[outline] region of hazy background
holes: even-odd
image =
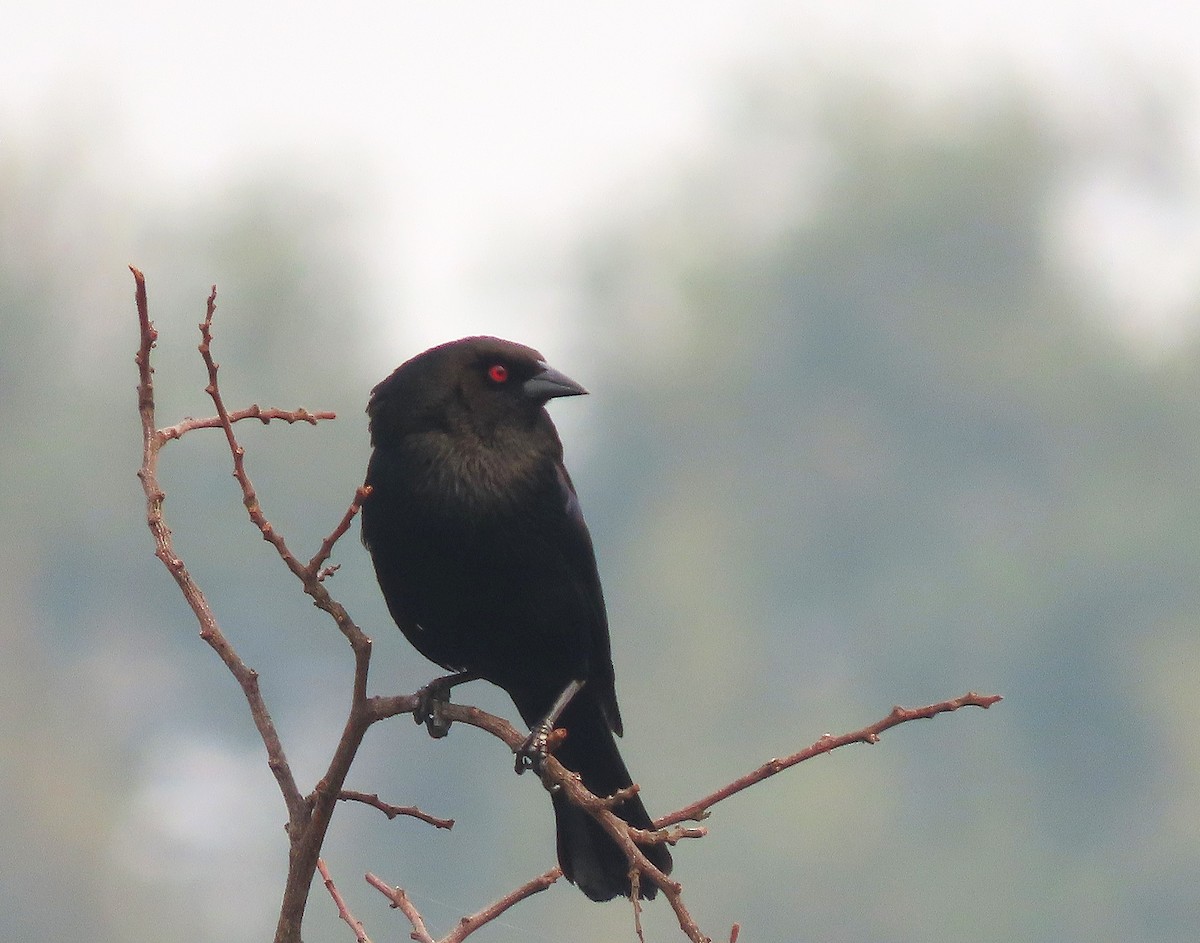
[[[1200,13],[1170,2],[1122,5],[758,3],[481,4],[209,5],[191,12],[126,1],[99,7],[60,2],[7,11],[0,46],[0,430],[4,445],[0,582],[0,938],[27,941],[267,940],[283,883],[285,815],[237,687],[203,643],[142,522],[131,262],[144,270],[161,339],[156,358],[161,424],[211,412],[194,344],[209,285],[220,285],[216,348],[229,403],[336,409],[332,425],[241,429],[265,510],[298,552],[310,554],[341,515],[366,467],[365,398],[373,382],[424,345],[480,330],[531,343],[594,394],[552,407],[595,539],[609,603],[629,762],[653,812],[675,808],[768,758],[877,719],[889,709],[981,689],[1007,696],[992,712],[961,712],[807,764],[717,808],[710,837],[678,849],[676,872],[704,929],[761,941],[1176,941],[1200,932],[1200,760],[1198,699],[1200,167]],[[409,889],[436,934],[553,861],[550,804],[493,741],[465,728],[436,743],[403,719],[373,729],[348,784],[459,820],[450,834],[360,808],[340,808],[325,853],[336,879],[375,941],[408,938],[409,926],[360,880],[367,869]],[[219,434],[194,434],[166,449],[160,469],[178,547],[243,657],[257,669],[303,789],[318,778],[345,717],[350,654],[246,521]],[[390,625],[355,530],[338,546],[332,590],[376,641],[374,691],[407,693],[434,674]],[[632,940],[628,908],[591,905],[565,883],[512,911],[479,940]],[[318,887],[304,929],[308,943],[352,938]],[[648,940],[679,938],[668,908],[647,908]],[[512,716],[505,698],[472,686],[462,696]]]

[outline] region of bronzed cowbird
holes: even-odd
[[[372,490],[362,507],[362,533],[392,618],[419,653],[448,670],[486,679],[508,692],[525,723],[536,731],[564,694],[577,690],[552,725],[567,730],[553,754],[597,796],[608,796],[632,782],[613,737],[623,731],[616,697],[607,618],[591,539],[562,456],[562,445],[544,405],[553,398],[586,393],[582,386],[547,365],[537,350],[497,338],[472,337],[438,346],[407,361],[372,391],[368,409],[373,450],[366,479]],[[551,795],[556,816],[558,856],[564,875],[594,901],[631,895],[628,858],[589,815],[557,792]],[[636,828],[651,829],[651,819],[636,795],[613,808],[617,815]],[[673,862],[665,844],[643,847],[650,860],[666,873]],[[639,886],[641,897],[654,897],[656,887],[646,879]]]

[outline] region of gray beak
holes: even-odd
[[[562,373],[541,361],[539,365],[543,369],[524,383],[522,387],[524,393],[527,397],[544,402],[553,398],[587,394],[587,390],[579,384]]]

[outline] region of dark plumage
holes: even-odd
[[[554,755],[596,794],[605,797],[632,782],[612,736],[622,734],[604,603],[590,536],[562,457],[562,444],[544,406],[552,398],[586,393],[581,386],[546,365],[540,352],[497,338],[473,337],[438,346],[406,362],[373,390],[368,409],[373,448],[366,481],[374,489],[362,508],[363,537],[391,614],[409,641],[425,656],[450,671],[470,671],[508,691],[526,725],[537,726],[570,681],[586,682],[555,724],[569,733]],[[558,857],[565,875],[595,901],[631,894],[628,864],[622,851],[588,815],[555,793]],[[648,830],[652,823],[639,797],[633,797],[613,810],[634,826]],[[646,847],[647,856],[663,871],[670,871],[671,857],[665,844]],[[641,896],[654,897],[654,884],[642,881]]]

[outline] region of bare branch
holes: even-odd
[[[441,829],[452,829],[455,823],[453,819],[444,819],[435,817],[414,806],[403,806],[393,805],[385,802],[376,794],[371,794],[350,790],[342,790],[337,798],[342,801],[354,801],[369,805],[380,810],[390,820],[400,816],[406,816],[413,817]]]
[[[686,839],[693,839],[706,837],[709,830],[704,826],[679,826],[669,829],[660,829],[653,831],[639,829],[629,826],[629,833],[636,843],[640,845],[668,844],[674,846],[680,841]]]
[[[338,567],[329,567],[326,571],[322,571],[321,567],[329,557],[335,544],[348,530],[355,516],[360,512],[362,504],[366,497],[370,495],[372,488],[367,485],[361,485],[356,491],[351,504],[341,520],[332,532],[323,541],[318,551],[305,567],[307,576],[322,581]]]
[[[420,913],[402,888],[391,886],[373,874],[368,873],[365,880],[382,892],[391,902],[393,907],[401,910],[408,919],[414,929],[410,937],[417,943],[437,943],[429,932]]]
[[[384,894],[391,902],[393,907],[401,910],[409,920],[413,928],[412,938],[420,943],[459,943],[481,927],[494,920],[516,904],[535,894],[545,890],[557,881],[563,872],[557,866],[533,878],[474,914],[460,918],[453,930],[440,940],[434,940],[417,908],[404,890],[399,887],[392,887],[371,872],[366,875],[367,882]]]
[[[342,605],[332,598],[323,584],[319,567],[328,556],[335,541],[344,534],[358,511],[363,489],[357,489],[355,500],[308,566],[301,563],[265,515],[245,465],[245,453],[234,432],[232,415],[225,405],[218,381],[219,366],[212,354],[212,327],[216,306],[216,286],[208,297],[205,319],[200,325],[201,339],[199,350],[206,367],[209,380],[206,390],[213,402],[233,460],[233,474],[241,489],[247,513],[265,540],[273,545],[285,565],[299,579],[316,606],[329,614],[350,644],[356,659],[350,713],[332,759],[324,775],[306,801],[309,809],[307,825],[301,830],[291,832],[292,848],[282,910],[286,913],[302,914],[318,856],[343,783],[367,729],[374,720],[366,705],[371,641],[353,621]],[[298,920],[294,929],[280,930],[277,938],[298,939]]]
[[[920,719],[930,719],[941,713],[950,712],[969,706],[988,708],[1002,699],[1000,695],[982,695],[969,691],[960,697],[916,708],[895,707],[888,716],[864,728],[838,736],[824,735],[810,746],[787,757],[770,759],[759,767],[708,795],[678,810],[659,817],[654,824],[658,828],[689,819],[702,820],[713,805],[757,783],[801,762],[853,743],[875,744],[879,741],[881,733],[897,725]]]
[[[516,904],[537,893],[544,891],[557,881],[562,873],[560,868],[556,866],[530,880],[469,917],[462,918],[454,930],[441,943],[459,943],[477,929],[492,921]]]
[[[271,407],[264,408],[255,404],[241,410],[234,411],[229,414],[229,420],[234,423],[249,419],[259,419],[265,426],[273,420],[277,420],[292,424],[301,421],[315,426],[318,421],[336,419],[336,414],[329,411],[310,412],[303,408],[289,411]],[[222,428],[222,419],[218,416],[199,419],[187,418],[172,426],[159,429],[157,435],[165,441],[178,439],[188,432],[199,429]]]
[[[682,885],[672,880],[652,863],[633,839],[630,827],[611,811],[611,804],[606,797],[597,797],[586,788],[577,774],[565,768],[551,754],[543,764],[542,777],[545,786],[562,789],[570,800],[593,816],[624,852],[631,863],[631,869],[651,880],[661,889],[675,911],[682,930],[693,943],[710,943],[709,938],[704,935],[682,901]],[[459,721],[485,730],[505,742],[514,752],[523,745],[526,736],[505,720],[470,706],[451,703],[443,706],[443,716],[450,721]]]
[[[411,714],[420,707],[420,697],[416,694],[411,695],[374,696],[367,699],[367,709],[373,722],[404,714]]]
[[[157,475],[158,454],[164,441],[155,428],[155,407],[151,353],[158,335],[149,317],[144,275],[131,265],[135,281],[135,296],[140,328],[140,345],[135,359],[139,372],[138,399],[143,435],[143,459],[138,473],[147,499],[147,523],[154,539],[155,553],[171,574],[200,625],[200,636],[218,655],[239,684],[249,705],[253,720],[266,749],[270,768],[275,777],[288,809],[290,822],[298,823],[307,813],[307,805],[297,786],[272,719],[260,692],[257,673],[243,662],[224,635],[204,594],[174,550],[171,532],[165,521],[163,510],[166,495],[159,483]]]
[[[645,943],[645,939],[641,919],[642,909],[642,901],[640,895],[640,873],[635,867],[630,874],[630,902],[633,916],[635,933],[639,943]]]
[[[255,407],[230,413],[226,407],[218,384],[218,365],[212,357],[212,323],[216,308],[216,286],[208,297],[199,350],[208,371],[208,392],[217,409],[216,426],[224,431],[247,512],[262,536],[273,544],[285,564],[296,575],[317,606],[330,614],[350,644],[356,658],[351,711],[329,767],[309,797],[301,795],[258,686],[258,674],[243,663],[220,629],[209,604],[173,548],[170,531],[163,516],[164,493],[157,480],[157,457],[163,445],[193,429],[212,427],[211,420],[186,420],[166,430],[156,429],[151,353],[158,336],[149,318],[144,276],[133,266],[141,340],[135,360],[139,371],[138,400],[143,433],[143,460],[139,473],[147,498],[147,522],[154,537],[157,555],[171,572],[199,622],[201,637],[215,650],[242,687],[255,724],[267,750],[268,760],[288,808],[289,868],[276,933],[276,943],[299,943],[302,918],[318,857],[343,782],[367,727],[379,717],[369,708],[366,694],[371,642],[321,584],[328,571],[319,569],[357,512],[362,489],[308,568],[300,563],[264,515],[245,467],[244,453],[233,430],[234,423],[245,418],[310,422],[333,417],[332,413],[297,410],[289,414]]]
[[[666,830],[667,826],[690,819],[704,818],[713,805],[755,784],[805,760],[851,743],[876,743],[882,732],[897,725],[970,706],[988,708],[1002,699],[997,695],[982,695],[970,692],[960,697],[916,708],[895,707],[886,717],[866,727],[839,736],[825,735],[809,747],[782,759],[774,759],[699,800],[655,820],[656,833],[633,828],[610,811],[618,799],[636,793],[636,784],[618,792],[617,797],[598,797],[588,791],[578,777],[549,756],[542,772],[546,786],[562,789],[572,801],[589,812],[625,851],[631,862],[632,880],[638,883],[645,874],[659,886],[675,912],[682,931],[694,943],[711,943],[711,939],[703,934],[682,901],[682,885],[660,872],[642,853],[639,845],[701,837],[708,832],[703,828],[679,828]],[[523,744],[525,736],[507,721],[471,706],[451,703],[443,705],[443,717],[483,729],[516,750]],[[415,697],[373,699],[380,710],[393,708],[395,713],[413,710]],[[411,899],[403,895],[406,915],[420,917]],[[730,934],[731,943],[736,943],[741,927],[735,923]],[[451,934],[438,943],[456,943],[463,937]],[[386,893],[393,892],[377,878],[371,882]],[[635,928],[640,927],[640,913],[635,910]],[[558,868],[542,876],[559,876]],[[529,886],[522,885],[514,894]]]
[[[321,875],[327,890],[331,896],[337,908],[340,918],[349,925],[355,933],[357,943],[372,943],[366,933],[362,923],[351,914],[342,896],[336,887],[324,860],[319,858],[317,864],[317,868]]]

